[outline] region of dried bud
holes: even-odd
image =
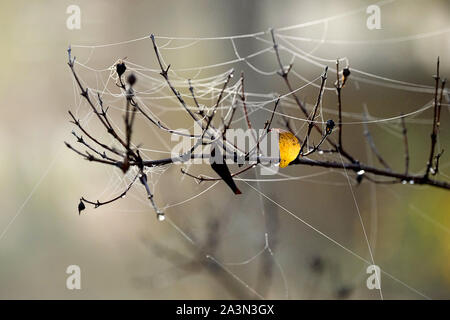
[[[119,77],[120,77],[124,74],[126,70],[126,66],[124,62],[121,62],[116,65],[116,71]]]
[[[343,71],[342,82],[342,86],[344,86],[351,72],[350,72],[349,68],[344,68]]]
[[[356,179],[357,183],[360,184],[361,184],[362,181],[364,176],[362,175],[364,174],[357,174]]]
[[[326,125],[326,134],[330,135],[335,125],[334,121],[330,119],[331,120],[327,120]]]
[[[316,273],[321,274],[324,270],[324,262],[320,256],[316,256],[318,257],[314,257],[314,258],[312,261],[310,266],[313,272]]]
[[[127,81],[130,86],[133,86],[136,82],[137,79],[136,78],[134,74],[130,74],[127,78]]]
[[[121,169],[123,173],[126,173],[128,170],[130,166],[130,164],[127,157],[126,157],[123,162],[121,166]]]
[[[80,201],[78,205],[79,216],[81,213],[81,211],[85,210],[85,208],[86,208],[84,203],[80,198]]]
[[[349,68],[344,68],[343,71],[343,75],[344,77],[348,77],[349,76],[351,72],[350,72]]]
[[[352,294],[353,290],[351,287],[346,286],[342,286],[342,287],[338,289],[336,293],[337,297],[337,298],[341,299],[345,299],[349,297]]]

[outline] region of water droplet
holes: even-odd
[[[406,180],[402,180],[401,184],[402,183],[403,184],[407,184],[407,181]]]
[[[409,184],[413,185],[414,184],[414,180],[410,180],[409,183]]]
[[[318,153],[322,155],[323,154],[325,153],[321,150],[319,150]]]
[[[157,215],[158,222],[159,221],[163,221],[165,220],[165,216],[164,213],[162,213],[158,212]]]
[[[363,175],[365,172],[365,170],[362,170],[362,169],[358,171],[357,174],[358,175]]]

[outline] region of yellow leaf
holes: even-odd
[[[295,135],[288,131],[280,130],[279,133],[279,139],[280,161],[280,167],[283,168],[288,167],[289,163],[296,159],[300,151],[300,144],[298,140]]]

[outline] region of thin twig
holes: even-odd
[[[241,72],[241,93],[240,95],[243,106],[243,108],[247,124],[248,129],[252,129],[252,125],[248,115],[248,111],[247,109],[245,92],[244,85],[244,74],[245,73]]]
[[[375,155],[380,163],[388,170],[392,170],[385,160],[383,158],[377,149],[374,141],[368,128],[367,122],[368,118],[368,112],[367,107],[368,106],[364,105],[363,123],[364,131],[364,136],[365,136],[372,151]]]
[[[438,114],[439,110],[438,105],[438,96],[439,82],[440,78],[439,73],[440,62],[438,56],[436,66],[436,75],[434,76],[435,82],[434,106],[433,111],[433,121],[431,137],[431,145],[429,157],[426,168],[426,171],[424,175],[424,179],[427,179],[432,168],[435,150],[435,147],[437,139],[437,129],[438,131],[437,122]]]
[[[321,79],[321,83],[316,103],[314,107],[313,112],[311,116],[308,120],[308,126],[307,133],[300,150],[300,154],[303,154],[303,150],[306,144],[309,140],[309,137],[311,133],[311,131],[314,126],[314,122],[318,108],[319,108],[323,94],[324,88],[326,82],[327,76],[328,67],[325,67],[324,73],[322,74]]]
[[[94,202],[86,199],[87,198],[82,197],[81,200],[92,205],[94,205],[94,208],[98,208],[98,207],[112,203],[120,199],[125,197],[127,193],[131,188],[139,175],[140,174],[136,175],[123,192],[117,196],[107,201],[101,202],[98,200]]]
[[[69,115],[72,117],[73,121],[70,122],[74,124],[85,134],[85,135],[95,143],[101,147],[115,154],[120,156],[124,156],[124,154],[120,152],[113,148],[106,145],[95,138],[85,130],[80,121],[76,118],[75,117],[71,111],[68,111]]]
[[[72,134],[76,137],[77,141],[78,142],[86,147],[103,158],[111,161],[117,162],[119,160],[110,157],[107,155],[105,151],[101,152],[96,149],[89,144],[84,140],[83,136],[78,136],[75,131],[72,131]]]
[[[199,182],[206,181],[219,181],[224,179],[220,178],[205,177],[201,175],[197,176],[194,175],[188,172],[182,168],[181,170],[182,174],[184,174],[194,179]],[[258,164],[254,163],[256,164],[252,164],[245,168],[236,172],[231,174],[231,177],[235,177],[255,167]]]
[[[280,101],[280,97],[279,95],[274,105],[274,108],[271,114],[270,120],[266,121],[264,128],[265,130],[269,131],[272,123],[273,121],[274,116]]]
[[[407,134],[407,130],[403,114],[401,116],[402,131],[404,144],[405,154],[405,175],[408,175],[409,167],[409,158],[410,160],[409,153],[408,138]]]
[[[170,80],[168,75],[168,71],[170,67],[170,65],[167,66],[167,68],[164,68],[163,65],[155,39],[153,33],[150,37],[152,41],[155,54],[159,64],[161,71],[160,73],[162,77],[163,76],[166,81],[166,82],[170,89],[178,100],[179,102],[185,110],[191,117],[191,118],[203,128],[202,124],[192,111],[187,107],[186,103],[182,97],[179,91],[175,89]],[[190,80],[189,83],[190,85]]]
[[[336,74],[337,78],[336,85],[335,84],[338,100],[338,125],[339,129],[338,136],[338,150],[342,150],[342,103],[341,90],[342,88],[340,84],[339,73],[339,59],[337,59],[336,62]]]
[[[108,160],[98,158],[88,153],[89,152],[84,153],[78,150],[71,145],[69,143],[65,142],[66,147],[73,151],[84,158],[89,161],[102,163],[105,164],[120,167],[120,165],[123,163],[119,161],[117,162],[115,162]]]

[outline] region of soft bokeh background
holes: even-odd
[[[80,217],[75,207],[81,194],[94,200],[108,184],[111,170],[82,160],[64,147],[63,140],[73,141],[67,110],[74,109],[79,98],[74,95],[72,78],[67,65],[66,47],[71,43],[93,45],[132,39],[149,34],[176,36],[221,36],[255,32],[335,15],[369,5],[368,1],[72,1],[1,1],[0,17],[1,60],[0,177],[0,299],[110,299],[138,299],[255,298],[252,292],[201,254],[206,251],[223,262],[245,261],[264,247],[264,232],[268,231],[273,257],[266,251],[248,264],[226,268],[263,296],[269,298],[285,298],[284,275],[291,299],[379,298],[379,293],[366,289],[366,264],[290,216],[270,201],[264,201],[265,217],[262,213],[259,195],[241,182],[243,197],[233,197],[222,183],[202,196],[184,205],[167,210],[167,214],[198,246],[193,246],[167,223],[158,223],[151,209],[135,199],[145,199],[140,189],[119,203],[95,210],[89,207]],[[403,283],[382,275],[383,298],[422,299],[412,288],[431,298],[450,298],[450,193],[439,189],[411,186],[373,186],[364,182],[355,192],[374,252],[376,264]],[[370,258],[349,187],[326,184],[330,182],[347,182],[344,176],[333,174],[306,181],[260,183],[258,187],[269,197],[329,236],[366,259]],[[443,76],[450,75],[450,41],[447,33],[439,36],[411,41],[378,45],[341,45],[323,44],[314,54],[329,59],[346,56],[353,67],[390,78],[433,86],[436,56],[441,56]],[[330,22],[327,39],[372,40],[410,35],[449,28],[450,1],[401,0],[382,7],[382,30],[369,31],[365,26],[366,13]],[[360,83],[360,91],[350,82],[344,93],[344,110],[361,113],[364,102],[373,116],[386,117],[414,111],[432,98],[429,94],[407,92]],[[234,58],[230,42],[218,41],[192,47],[183,54],[177,51],[167,52],[166,60],[179,68],[211,64]],[[155,196],[162,205],[183,200],[207,188],[188,179],[180,181],[179,167],[172,166],[161,176]],[[150,43],[94,50],[89,66],[102,69],[123,56],[148,67],[156,67]],[[370,129],[380,151],[397,171],[403,171],[403,141],[382,125],[371,125]],[[430,125],[410,124],[411,172],[420,171],[427,161]],[[234,64],[236,71],[245,70],[247,90],[260,93],[287,92],[280,78],[259,76],[243,64]],[[362,161],[368,161],[362,126],[352,125],[344,133],[346,147]],[[82,274],[82,290],[66,290],[66,267],[72,264],[80,265]],[[72,4],[80,5],[82,15],[81,30],[68,30],[66,8]],[[442,109],[441,146],[450,146],[449,108]],[[297,60],[294,69],[309,79],[315,78],[323,70]],[[292,35],[321,38],[322,25],[291,31]],[[276,69],[274,55],[268,54],[254,62],[264,70]],[[163,149],[159,142],[146,136],[147,127],[140,123],[140,136],[148,148]],[[239,51],[250,53],[261,48],[255,41],[238,40]],[[181,127],[186,119],[181,113],[171,113],[163,119],[175,127]],[[450,154],[448,150],[441,158],[441,179],[448,180]],[[321,171],[309,168],[286,168],[284,173],[297,176]],[[308,88],[300,93],[301,98],[313,104],[318,89]],[[324,107],[336,108],[336,97],[332,91],[325,94]],[[75,49],[74,53],[84,62],[91,53],[88,49]],[[317,258],[325,265],[322,274],[310,266]],[[85,72],[82,77],[95,87],[95,79]],[[431,109],[416,118],[431,119]],[[255,121],[263,124],[263,115],[255,115]],[[314,45],[301,43],[306,51]],[[304,84],[293,79],[295,87]]]

